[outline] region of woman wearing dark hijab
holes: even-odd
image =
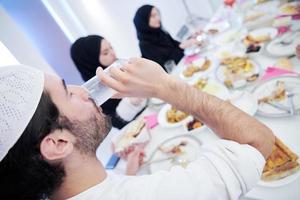
[[[192,45],[191,41],[180,43],[172,38],[169,33],[163,30],[161,23],[160,14],[157,8],[153,6],[149,5],[144,5],[138,9],[135,15],[134,20],[135,28],[136,26],[137,37],[139,41],[139,46],[143,57],[154,61],[160,64],[164,69],[164,64],[169,60],[174,60],[176,64],[180,61],[183,56],[183,49],[191,45]]]
[[[113,62],[117,60],[115,53],[112,47],[109,42],[102,37],[97,35],[91,35],[86,37],[82,37],[75,41],[75,42],[71,47],[71,56],[84,81],[86,81],[95,76],[97,67],[105,68],[112,64]],[[122,99],[110,99],[101,105],[103,112],[111,117],[113,126],[119,129],[123,127],[134,118],[136,114],[140,112],[145,106],[145,102],[143,99],[133,98],[124,98]]]

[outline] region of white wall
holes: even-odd
[[[0,38],[3,42],[21,63],[38,66],[53,71],[51,67],[62,77],[69,83],[76,84],[81,84],[82,80],[79,74],[71,60],[69,53],[70,44],[77,38],[89,34],[98,34],[103,36],[111,42],[116,51],[119,58],[126,58],[140,55],[135,29],[133,22],[133,17],[138,7],[144,4],[151,4],[160,9],[164,27],[174,36],[184,23],[187,16],[183,5],[182,0],[154,0],[150,1],[142,0],[39,0],[41,1],[31,0],[22,1],[14,0],[1,0],[0,3],[4,9],[1,8],[0,19],[1,25]],[[210,1],[202,0],[186,0],[193,14],[208,18],[214,13],[211,8]],[[45,6],[45,1],[49,6]]]
[[[12,58],[7,52],[8,52],[6,48],[10,51],[19,62],[19,63],[31,66],[36,67],[46,72],[54,73],[54,70],[49,66],[45,60],[40,54],[37,49],[33,47],[33,46],[12,20],[0,5],[0,42],[2,42],[1,47],[1,51],[0,53],[2,57],[0,57],[2,64],[6,63],[7,64],[15,64]],[[7,59],[7,61],[3,60]],[[6,58],[3,57],[7,56]]]
[[[69,31],[69,33],[74,35],[70,38],[77,38],[87,34],[98,34],[103,36],[111,42],[117,53],[118,57],[122,58],[126,58],[140,55],[135,29],[133,22],[133,18],[136,11],[139,7],[145,4],[152,4],[161,10],[163,26],[174,36],[184,23],[187,16],[181,0],[151,0],[153,1],[142,0],[67,0],[68,6],[64,3],[64,5],[58,6],[62,2],[59,0],[46,0],[52,7],[60,17]],[[209,1],[203,0],[187,0],[188,5],[193,13],[199,16],[209,18],[212,16],[213,12]],[[75,16],[66,16],[65,13],[70,11],[71,9]],[[80,28],[83,27],[84,31]],[[77,26],[77,31],[75,30]]]
[[[7,48],[0,40],[0,67],[10,65],[15,65],[20,64],[20,63]]]

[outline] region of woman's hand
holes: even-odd
[[[195,38],[191,38],[189,39],[184,41],[178,46],[182,49],[188,48],[195,45],[200,45],[201,43]]]
[[[126,160],[127,160],[128,156],[134,149],[134,145],[132,145],[128,147],[123,150],[123,151],[115,153],[118,154],[116,155],[123,159]],[[113,146],[113,153],[114,151],[114,144]]]
[[[133,148],[132,152],[129,153],[127,157],[127,164],[126,171],[126,175],[136,175],[140,167],[143,163],[143,159],[145,155],[144,152],[144,145],[140,144],[142,145],[134,145]]]

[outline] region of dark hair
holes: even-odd
[[[43,199],[51,195],[61,184],[65,175],[64,169],[61,163],[51,164],[44,160],[40,152],[40,144],[44,137],[56,129],[62,129],[63,128],[59,121],[59,111],[49,95],[44,91],[37,108],[31,120],[21,136],[5,157],[0,163],[0,186],[1,190],[0,195],[0,199]]]
[[[97,35],[90,35],[88,36],[79,38],[73,43],[70,49],[70,54],[73,61],[75,65],[79,71],[84,81],[86,81],[93,77],[96,73],[96,69],[100,66],[103,68],[108,67],[103,65],[102,65],[99,60],[99,56],[101,51],[101,45],[103,39],[105,39],[101,36]]]

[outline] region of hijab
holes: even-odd
[[[99,61],[99,57],[101,50],[101,43],[104,38],[100,36],[96,35],[90,35],[88,36],[79,38],[72,44],[71,49],[71,56],[73,61],[80,73],[84,81],[86,81],[95,76],[97,67],[101,66],[101,67],[105,68],[107,66],[103,66]]]
[[[149,21],[152,9],[155,7],[151,5],[142,5],[137,11],[133,20],[135,25],[140,48],[142,55],[142,57],[150,59],[157,62],[163,66],[167,60],[174,60],[177,64],[183,56],[183,50],[179,48],[179,43],[171,37],[169,33],[162,28],[162,24],[159,28],[153,28],[149,26]]]
[[[86,81],[95,76],[97,67],[101,66],[103,68],[108,67],[102,65],[99,61],[99,57],[101,50],[101,43],[104,38],[100,36],[96,35],[89,35],[89,36],[78,38],[71,47],[71,56],[84,81]],[[125,121],[119,117],[116,111],[116,107],[117,107],[121,100],[119,99],[110,99],[101,105],[102,110],[105,114],[110,116],[111,118],[112,125],[117,128],[121,128],[125,126],[128,122]]]

